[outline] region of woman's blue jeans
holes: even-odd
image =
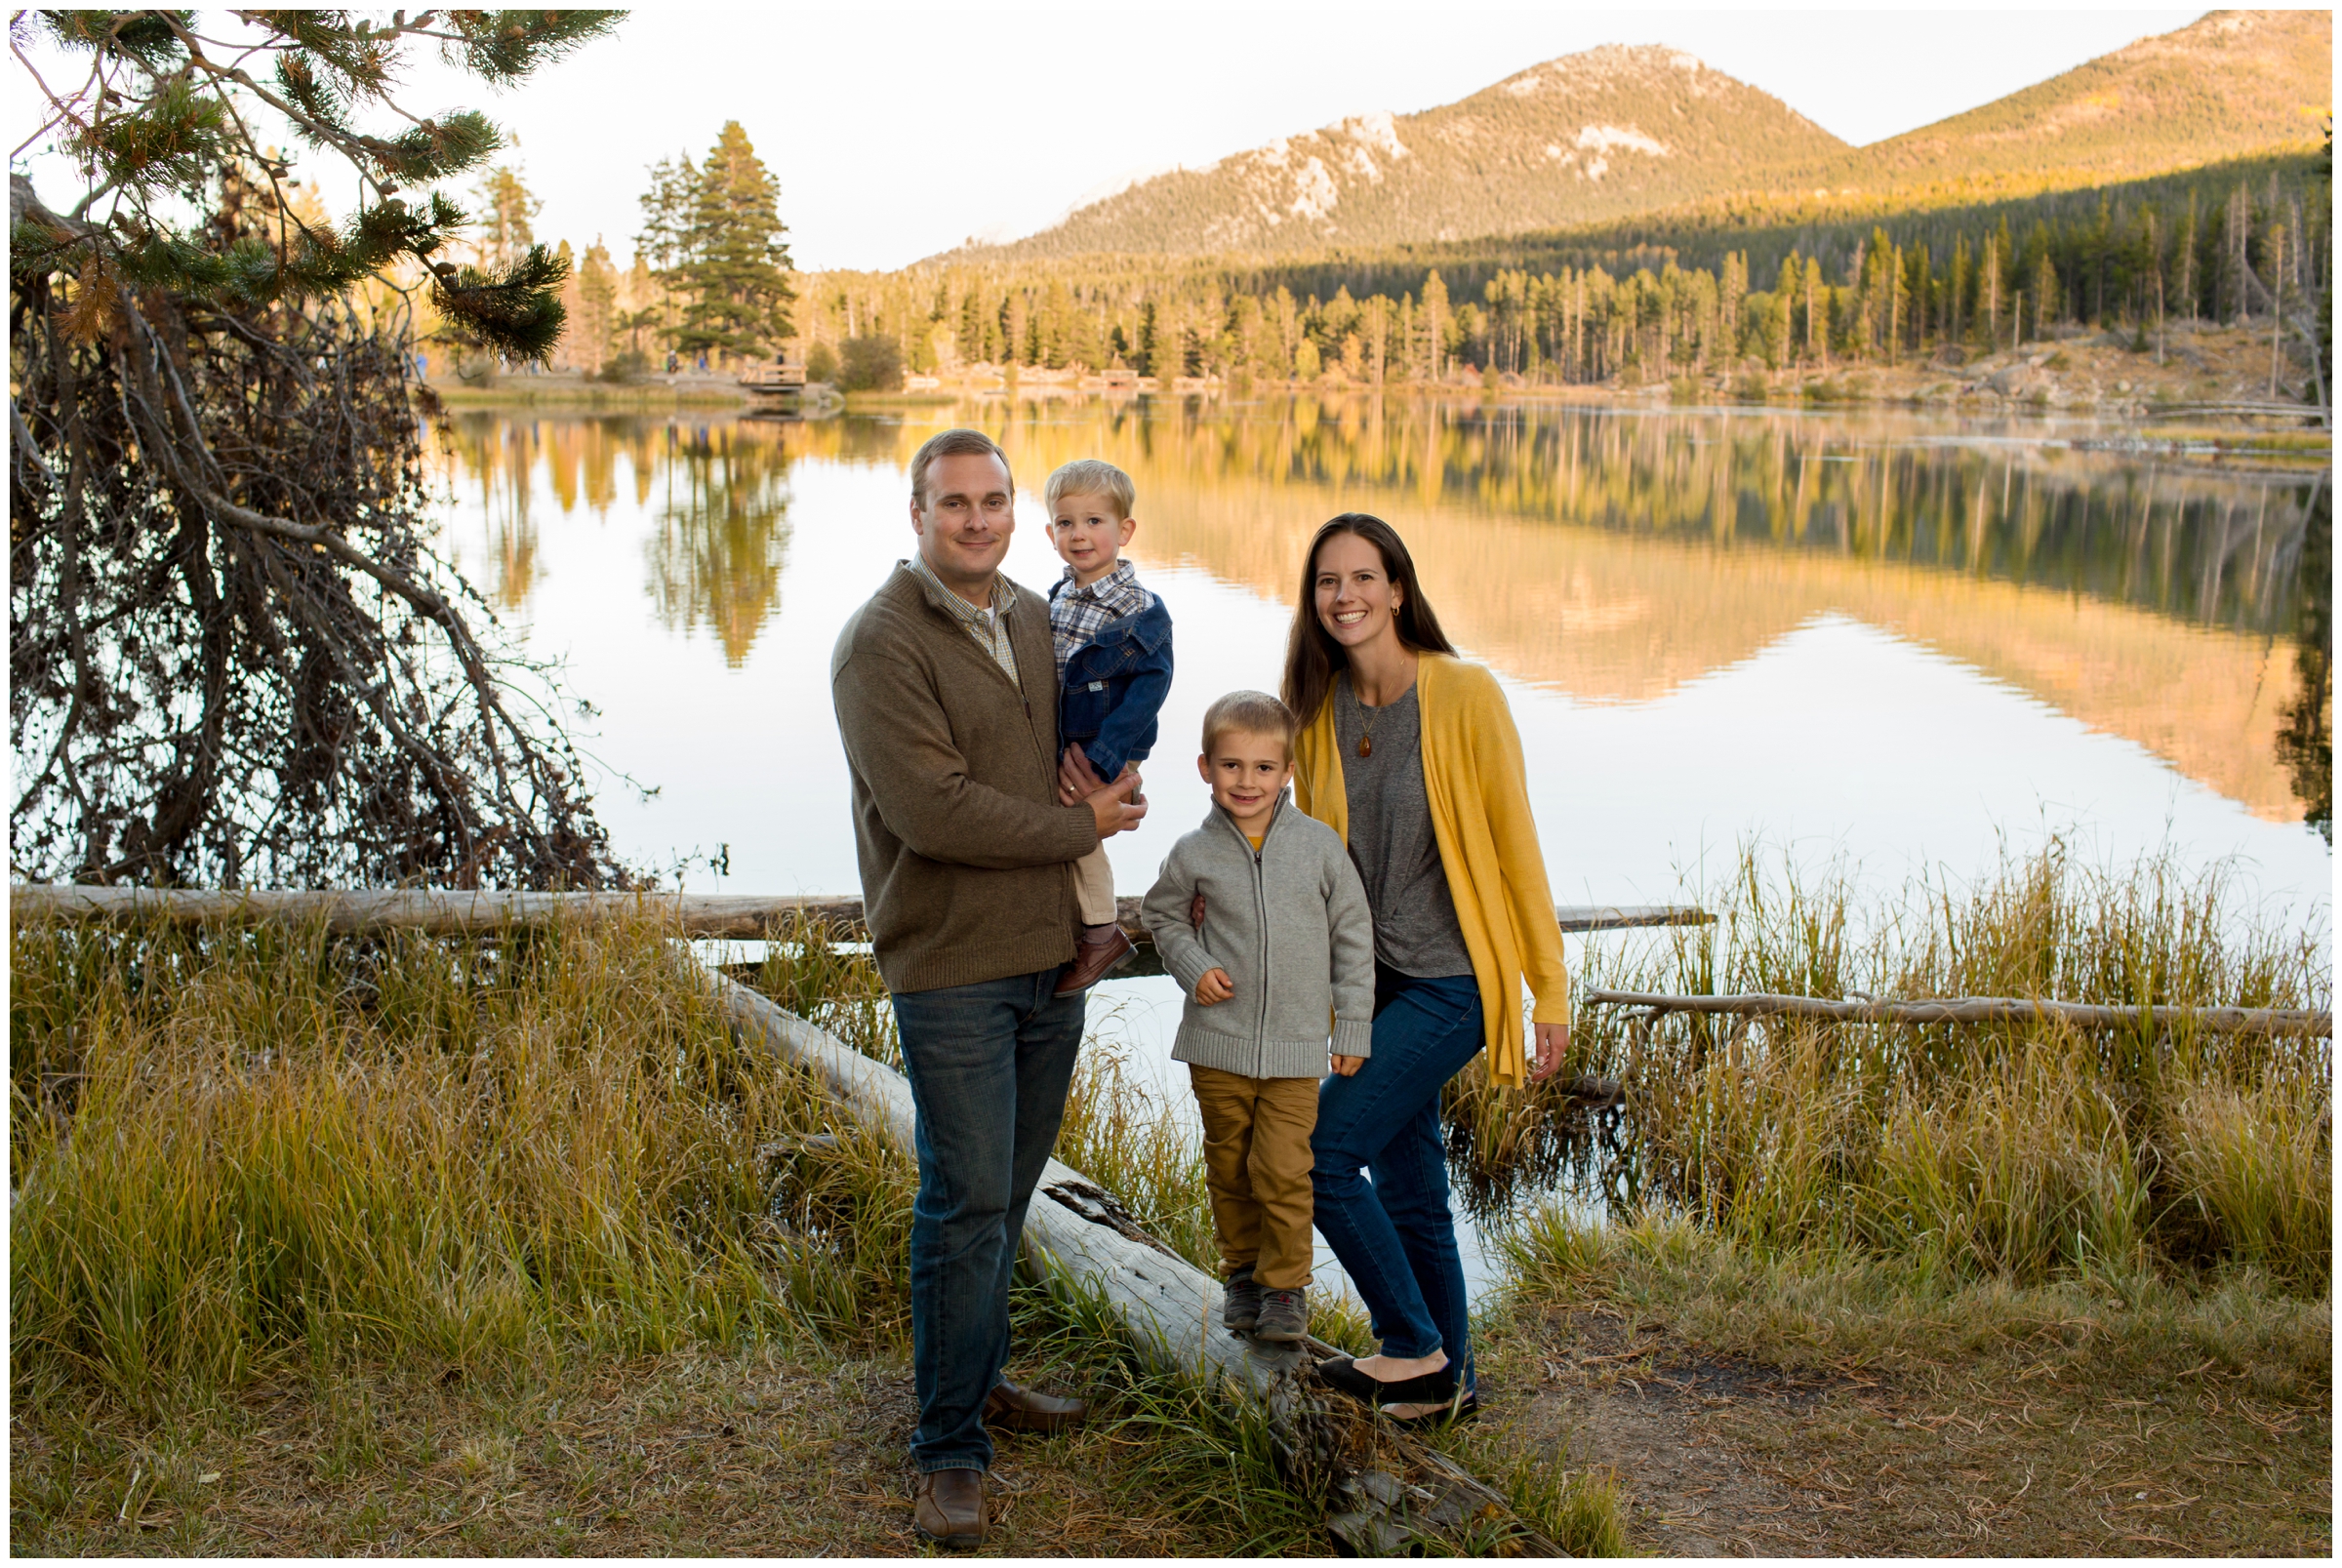
[[[1008,1355],[1010,1284],[1029,1202],[1055,1143],[1083,1032],[1086,996],[1054,997],[1059,970],[892,996],[916,1113],[915,1140],[919,1178],[909,1241],[914,1383],[921,1414],[910,1453],[921,1473],[947,1468],[989,1469],[993,1450],[981,1419],[985,1402]]]
[[[1452,1217],[1440,1119],[1441,1089],[1483,1046],[1483,1011],[1474,976],[1418,979],[1379,965],[1372,1054],[1354,1076],[1324,1079],[1312,1146],[1315,1223],[1362,1298],[1385,1355],[1421,1358],[1443,1348],[1466,1387],[1473,1387],[1468,1300]]]

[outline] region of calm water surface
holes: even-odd
[[[2055,831],[2098,861],[2172,847],[2191,864],[2231,859],[2267,918],[2324,919],[2332,862],[2278,740],[2299,690],[2297,627],[2326,618],[2302,566],[2312,477],[2214,472],[2069,446],[2079,426],[1934,422],[1881,413],[1632,412],[1527,406],[1288,399],[1232,406],[990,403],[796,424],[724,417],[557,417],[523,411],[456,414],[443,452],[452,553],[533,653],[564,660],[569,691],[600,709],[586,747],[604,771],[599,804],[621,853],[707,892],[856,893],[847,777],[827,693],[828,657],[840,623],[909,548],[906,468],[919,441],[949,422],[981,424],[1003,441],[1025,492],[1008,573],[1039,589],[1059,574],[1038,514],[1039,482],[1060,462],[1105,456],[1134,475],[1141,525],[1129,554],[1176,618],[1178,674],[1150,779],[1150,821],[1110,846],[1121,893],[1143,893],[1170,845],[1209,805],[1189,762],[1204,706],[1232,687],[1274,688],[1307,537],[1337,511],[1371,510],[1402,531],[1450,637],[1504,677],[1521,733],[1551,882],[1561,902],[1668,902],[1724,874],[1752,837],[1803,861],[1845,856],[1885,890],[1923,866],[1966,873]],[[1169,981],[1105,986],[1134,1055],[1159,1068],[1178,1001]]]

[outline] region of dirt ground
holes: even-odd
[[[503,1555],[895,1556],[926,1550],[912,1536],[907,1444],[916,1414],[908,1366],[851,1361],[826,1371],[785,1361],[684,1352],[510,1389],[471,1389],[459,1374],[310,1389],[263,1389],[163,1430],[61,1414],[38,1426],[12,1414],[11,1550],[21,1554]],[[997,1435],[993,1537],[984,1554],[1152,1556],[1238,1549],[1240,1539],[1148,1503],[1132,1471],[1147,1444],[1103,1423],[1076,1436]]]
[[[1520,1323],[1491,1346],[1482,1420],[1510,1427],[1507,1441],[1612,1465],[1626,1498],[1631,1546],[1663,1555],[2322,1555],[2331,1552],[2331,1409],[2288,1406],[2177,1368],[2138,1386],[2083,1380],[2048,1357],[2026,1367],[2001,1357],[1898,1373],[1788,1372],[1703,1353],[1623,1308],[1559,1308]]]

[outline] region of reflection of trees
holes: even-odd
[[[741,423],[686,430],[671,425],[655,532],[646,545],[651,592],[666,626],[691,634],[705,624],[712,627],[730,666],[743,664],[764,623],[779,610],[779,583],[789,539],[787,453],[772,433]]]
[[[484,522],[490,596],[499,607],[514,611],[524,606],[534,586],[537,569],[538,532],[532,509],[533,480],[539,455],[538,424],[501,415],[464,414],[450,420],[446,433],[461,480],[476,487]]]
[[[2268,632],[2288,623],[2293,577],[2282,568],[2299,543],[2307,485],[2290,478],[2174,475],[2112,455],[1918,441],[1926,427],[1888,416],[1804,417],[1446,405],[1425,400],[1300,398],[1207,413],[1186,404],[1136,412],[1100,406],[1070,418],[1063,408],[1009,407],[993,424],[1034,481],[1063,456],[1119,452],[1183,486],[1209,491],[1232,482],[1335,487],[1365,510],[1414,502],[1723,548],[1772,548],[1945,571],[2133,605],[2200,623]],[[904,427],[899,462],[928,430]]]
[[[990,420],[1030,490],[1057,462],[1096,454],[1124,464],[1138,483],[1142,559],[1197,562],[1222,579],[1290,602],[1305,542],[1328,514],[1352,508],[1381,512],[1407,536],[1448,630],[1505,672],[1591,701],[1654,702],[1686,681],[1742,661],[1821,613],[1842,614],[1935,649],[2099,730],[2131,740],[2267,820],[2294,821],[2302,808],[2274,745],[2295,680],[2290,658],[2274,668],[2267,631],[2290,624],[2309,484],[2286,476],[2163,473],[2116,455],[1926,443],[1930,427],[1909,419],[1596,412],[1443,410],[1419,402],[1301,399],[1229,408],[1000,410]],[[902,428],[900,463],[934,425]]]
[[[2294,792],[2303,804],[2307,819],[2331,844],[2333,834],[2332,745],[2331,489],[2322,482],[2317,489],[2302,545],[2298,578],[2300,593],[2296,609],[2296,658],[2300,687],[2285,710],[2277,743],[2278,756],[2292,776]]]
[[[606,516],[617,498],[617,459],[625,454],[635,476],[638,503],[647,503],[660,426],[640,417],[525,419],[499,412],[466,412],[453,416],[445,426],[445,445],[457,485],[476,488],[480,499],[491,595],[503,609],[523,609],[538,581],[539,525],[532,504],[540,472],[563,514],[572,513],[581,502],[597,516]]]

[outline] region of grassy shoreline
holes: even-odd
[[[321,931],[98,932],[25,922],[12,934],[12,1543],[19,1551],[896,1551],[907,1539],[909,1159],[837,1113],[807,1076],[741,1054],[658,926],[640,920],[471,942],[328,939]],[[1629,1073],[1635,1108],[1615,1129],[1462,1079],[1448,1106],[1455,1157],[1505,1248],[1504,1281],[1481,1310],[1484,1418],[1437,1439],[1571,1550],[2319,1550],[2331,1532],[2311,1483],[2330,1457],[2330,1120],[2296,1115],[2331,1079],[2325,1043],[2085,1040],[2054,1031],[1793,1030],[1633,1038],[1617,1021],[1582,1017],[1572,1046],[1581,1065]],[[1636,958],[1643,983],[1837,992],[1881,985],[2164,1000],[2325,1002],[2331,985],[2315,933],[2291,944],[2221,917],[2221,887],[2141,868],[2094,879],[2045,858],[1865,922],[1841,883],[1753,878],[1712,949],[1676,945]],[[1100,1396],[1103,1419],[1078,1436],[1005,1443],[1009,1552],[1243,1553],[1327,1550],[1316,1504],[1280,1484],[1260,1426],[1143,1371],[1101,1321],[1022,1287],[1017,1376]],[[1112,1048],[1087,1051],[1059,1146],[1180,1254],[1208,1265],[1210,1236],[1192,1136],[1139,1089]],[[869,1056],[892,1058],[891,1009],[868,958],[800,927],[746,979]],[[1619,1197],[1606,1225],[1571,1219],[1535,1195],[1575,1160],[1586,1190]],[[1324,1300],[1313,1327],[1336,1344],[1367,1344],[1355,1307]]]

